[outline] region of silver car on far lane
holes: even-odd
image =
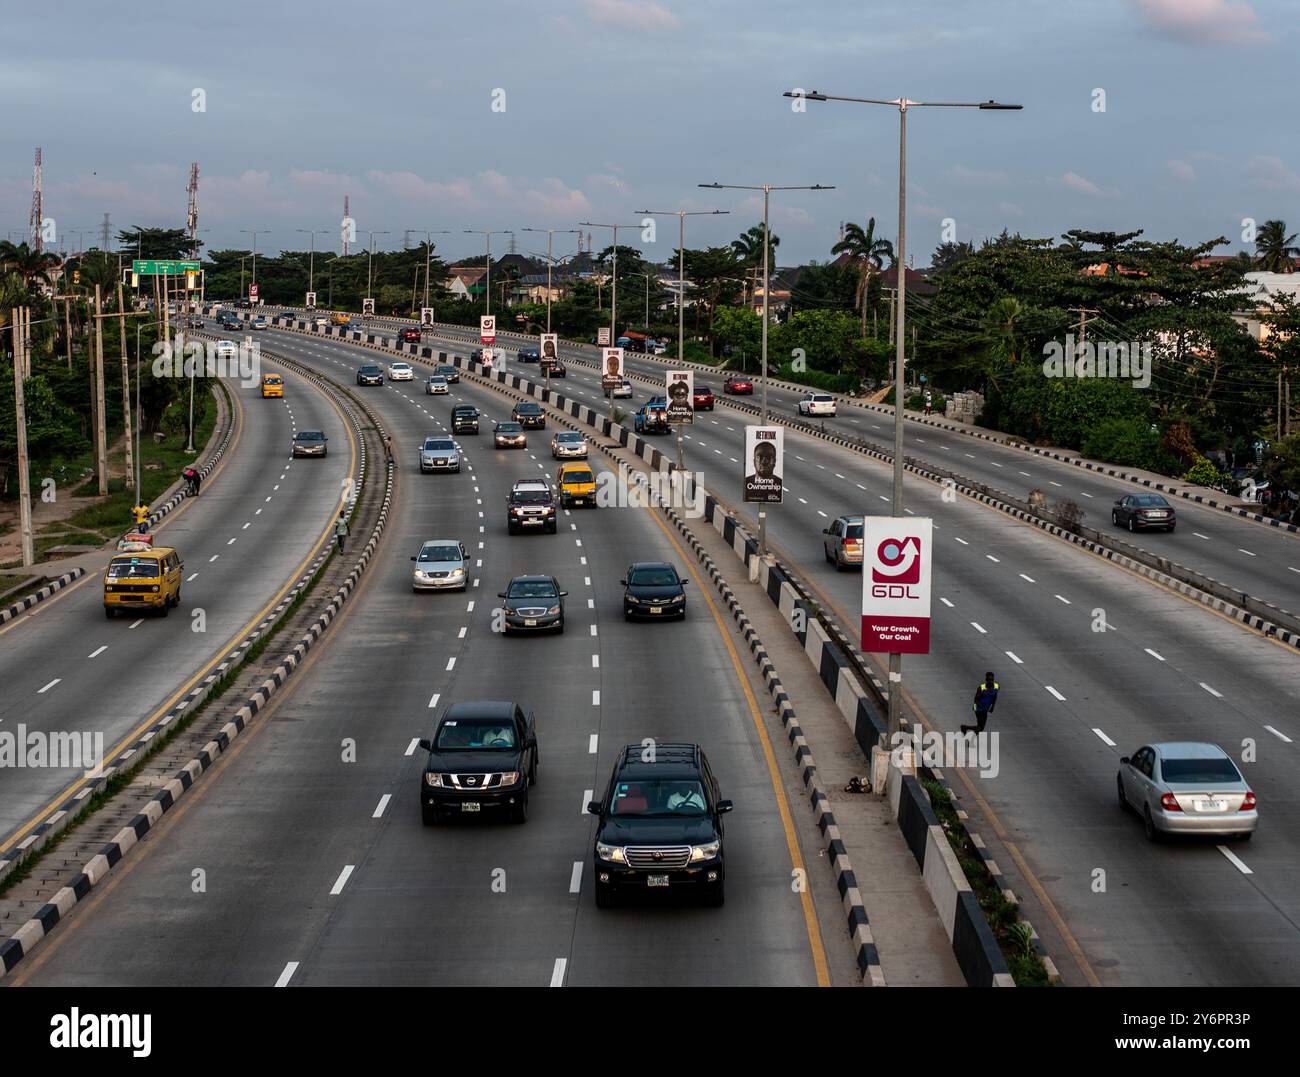
[[[457,540],[447,539],[443,540],[428,540],[422,544],[419,553],[410,559],[415,563],[412,576],[412,587],[414,591],[433,590],[466,590],[468,582],[468,557],[464,545]]]
[[[1258,825],[1257,799],[1233,760],[1215,744],[1193,742],[1166,742],[1142,746],[1131,756],[1122,757],[1117,778],[1118,798],[1121,808],[1134,811],[1143,819],[1147,838],[1155,843],[1167,835],[1181,834],[1211,837],[1235,836],[1248,841]]]

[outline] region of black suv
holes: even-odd
[[[686,601],[684,586],[690,581],[679,576],[673,564],[663,562],[643,562],[630,564],[625,578],[619,581],[624,587],[623,609],[625,621],[638,617],[679,617],[684,619],[686,614]]]
[[[435,825],[444,811],[462,815],[497,809],[505,810],[516,824],[527,821],[528,788],[536,782],[538,755],[535,715],[514,702],[478,701],[453,704],[444,714],[433,739],[421,739],[418,746],[429,753],[420,780],[420,805],[424,825]]]
[[[448,364],[440,364],[435,369],[435,373],[446,378],[448,384],[457,384],[460,380],[459,370],[456,366]]]
[[[371,385],[384,385],[384,374],[382,368],[376,365],[364,365],[358,369],[356,377],[358,386]]]
[[[732,801],[720,799],[720,787],[701,748],[693,743],[652,743],[651,748],[640,744],[626,746],[619,754],[602,800],[588,803],[588,811],[600,819],[594,843],[595,900],[597,908],[609,908],[618,892],[692,890],[700,893],[707,904],[720,907],[724,901],[723,815],[733,809]]]
[[[553,534],[557,532],[557,508],[554,494],[549,484],[542,480],[521,480],[514,484],[507,499],[507,521],[509,534],[517,534],[520,530],[544,529]]]
[[[538,348],[534,347],[522,347],[518,349],[517,356],[519,362],[529,362],[536,363],[540,362],[540,354]]]
[[[458,404],[453,407],[451,414],[452,433],[470,433],[477,434],[479,430],[479,412],[473,405],[465,404]]]
[[[522,401],[516,404],[512,412],[512,419],[517,422],[525,429],[544,429],[546,425],[546,416],[540,405],[531,401]]]

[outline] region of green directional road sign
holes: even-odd
[[[178,275],[184,273],[199,273],[201,264],[196,260],[138,260],[133,260],[133,272],[139,275]]]

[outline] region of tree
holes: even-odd
[[[1294,270],[1297,257],[1300,256],[1300,249],[1295,244],[1297,234],[1287,235],[1285,222],[1281,220],[1267,220],[1259,229],[1256,236],[1257,266],[1260,270],[1277,273],[1289,273]]]
[[[712,334],[715,314],[720,303],[732,303],[741,287],[736,272],[738,264],[734,249],[729,246],[700,249],[685,249],[682,253],[687,278],[694,288],[695,326],[699,329],[701,305],[707,312],[710,337]]]
[[[0,271],[17,273],[21,279],[24,287],[30,291],[33,282],[48,286],[52,284],[54,270],[62,264],[61,259],[52,252],[31,249],[25,241],[16,245],[8,241],[0,241]]]
[[[973,242],[958,242],[948,241],[940,244],[935,250],[931,259],[931,269],[935,274],[940,273],[950,268],[963,259],[974,253]]]
[[[730,244],[742,266],[755,270],[762,266],[763,252],[764,227],[761,223],[751,227]],[[768,261],[770,269],[776,269],[775,249],[780,243],[779,237],[768,231]],[[756,289],[746,291],[751,296]]]
[[[203,246],[200,241],[191,241],[184,229],[144,228],[137,226],[133,229],[119,232],[118,239],[120,249],[125,253],[133,253],[134,257],[144,259],[160,259],[171,260],[188,258],[193,248]]]
[[[894,249],[889,241],[882,239],[877,240],[874,235],[875,219],[871,216],[865,229],[852,221],[845,225],[843,238],[832,247],[832,254],[848,253],[858,266],[858,281],[856,299],[861,311],[861,337],[866,338],[869,281],[873,271],[883,269],[885,258],[894,261]]]

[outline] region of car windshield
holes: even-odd
[[[536,404],[522,403],[516,406],[516,412],[522,414],[534,414],[540,411],[540,407]]]
[[[324,440],[324,436],[322,432],[318,431],[301,431],[297,436],[297,440],[302,441],[319,441]]]
[[[418,560],[422,562],[459,562],[462,558],[459,547],[454,545],[427,545],[421,548]]]
[[[702,784],[695,780],[648,780],[616,783],[610,806],[612,814],[616,816],[661,816],[674,815],[703,816],[707,814],[707,802]]]
[[[425,440],[424,447],[425,450],[438,451],[451,451],[455,449],[455,445],[452,441],[444,439],[435,439],[431,438]]]
[[[445,375],[455,373],[456,369],[455,367],[440,366],[438,369],[440,375]]]
[[[1136,495],[1134,501],[1136,505],[1144,507],[1168,507],[1168,503],[1165,498],[1159,495]]]
[[[279,376],[269,375],[264,378],[264,384],[274,385],[282,383],[282,379]]]
[[[545,580],[534,581],[513,581],[508,588],[507,597],[511,599],[531,598],[544,599],[552,599],[558,597],[554,584]]]
[[[363,366],[360,372],[364,374],[377,374],[381,372],[377,366]]]
[[[498,432],[508,434],[518,433],[522,430],[518,423],[510,422],[504,422],[497,425]]]
[[[590,471],[576,470],[565,472],[563,479],[564,483],[590,483],[594,482],[594,476]]]
[[[1237,783],[1243,780],[1232,761],[1226,758],[1166,758],[1161,761],[1161,775],[1168,784],[1192,784],[1229,782]]]
[[[583,440],[583,435],[578,432],[562,432],[557,434],[555,440],[559,443],[581,443]]]
[[[108,579],[148,579],[157,578],[159,574],[159,563],[155,560],[130,557],[118,557],[112,559],[107,570]]]
[[[534,503],[545,502],[550,499],[549,491],[538,489],[530,489],[528,490],[519,490],[513,491],[512,497],[516,502],[527,503]]]
[[[453,411],[453,415],[464,417],[476,417],[478,413],[473,406],[465,405],[458,405]]]
[[[675,570],[670,567],[663,567],[659,568],[643,568],[634,570],[629,577],[629,584],[633,586],[675,586],[678,582]]]
[[[845,533],[845,537],[852,539],[862,539],[863,535],[863,524],[859,523],[848,524]]]
[[[515,745],[515,732],[512,724],[508,718],[496,719],[446,719],[439,729],[435,746],[441,750],[458,750],[513,749]]]
[[[436,385],[446,385],[446,378],[440,375],[434,375],[429,378],[429,383]]]

